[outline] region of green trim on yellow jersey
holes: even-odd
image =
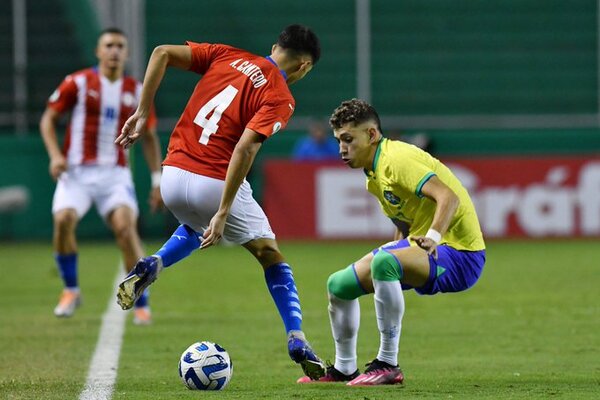
[[[374,173],[376,169],[380,155],[381,151],[381,147],[382,143],[387,139],[383,137],[382,138],[378,143],[378,144],[374,157],[371,171],[366,170],[368,169],[363,169],[364,174],[370,177],[370,173]]]
[[[382,138],[378,143],[378,145],[375,153],[373,162],[372,167],[372,171],[375,171],[378,163],[381,151],[381,146],[382,144],[386,139],[382,137]]]
[[[436,175],[435,173],[431,172],[424,176],[418,184],[416,190],[415,189],[415,194],[420,198],[424,197],[425,196],[421,193],[422,189],[422,188],[428,180],[432,177]]]

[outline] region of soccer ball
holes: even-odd
[[[230,381],[233,371],[233,366],[228,352],[218,344],[207,341],[203,341],[194,343],[185,350],[181,356],[178,368],[180,377],[186,386],[192,390],[221,390],[225,388]]]

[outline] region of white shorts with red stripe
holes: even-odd
[[[137,217],[139,212],[131,172],[128,167],[116,166],[83,165],[71,167],[61,175],[58,181],[54,195],[52,209],[53,213],[70,208],[75,210],[80,219],[88,212],[93,202],[101,218],[106,219],[112,211],[121,206],[129,207]]]
[[[196,174],[176,167],[164,166],[161,181],[161,192],[164,203],[180,222],[189,226],[198,232],[204,232],[219,206],[225,182],[221,180]],[[250,185],[245,179],[237,192],[226,222],[223,237],[227,240],[234,243],[243,244],[255,239],[266,238],[275,240],[275,236],[271,228],[265,213],[253,197]]]

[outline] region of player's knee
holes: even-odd
[[[267,268],[276,263],[284,262],[284,259],[275,241],[266,239],[257,239],[243,245],[254,255],[254,256],[261,264],[263,268]]]
[[[67,232],[71,230],[74,230],[78,220],[76,212],[72,210],[65,210],[59,212],[54,215],[54,221],[55,229],[59,232]]]
[[[327,283],[327,287],[329,294],[344,300],[352,300],[357,298],[366,293],[360,284],[352,266],[352,265],[344,269],[336,272],[329,276]]]
[[[401,280],[403,273],[401,264],[394,255],[384,250],[381,250],[376,253],[371,262],[371,274],[373,279],[381,281],[392,281]]]
[[[118,241],[128,241],[133,239],[137,234],[135,226],[127,223],[118,223],[113,225],[113,232]]]
[[[275,247],[270,245],[266,245],[259,248],[258,248],[256,253],[258,258],[261,259],[268,259],[276,257],[280,255],[280,254],[279,250]]]

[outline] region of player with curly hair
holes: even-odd
[[[316,381],[323,382],[346,382],[351,386],[361,386],[403,383],[404,376],[398,364],[398,352],[404,306],[403,290],[414,289],[418,294],[431,295],[440,292],[457,292],[466,290],[478,281],[485,262],[485,245],[474,206],[466,190],[455,176],[446,166],[426,152],[410,144],[383,137],[379,116],[371,105],[356,98],[341,104],[331,115],[330,124],[339,143],[341,158],[350,168],[362,168],[365,172],[367,190],[377,198],[383,211],[397,227],[403,222],[409,225],[409,237],[403,238],[400,229],[396,229],[395,240],[374,250],[346,268],[332,274],[327,281],[331,329],[335,343],[335,364],[328,367],[326,375]],[[375,358],[361,375],[357,367],[356,347],[360,316],[358,297],[373,292],[381,346]],[[306,376],[299,379],[299,383],[315,382]]]

